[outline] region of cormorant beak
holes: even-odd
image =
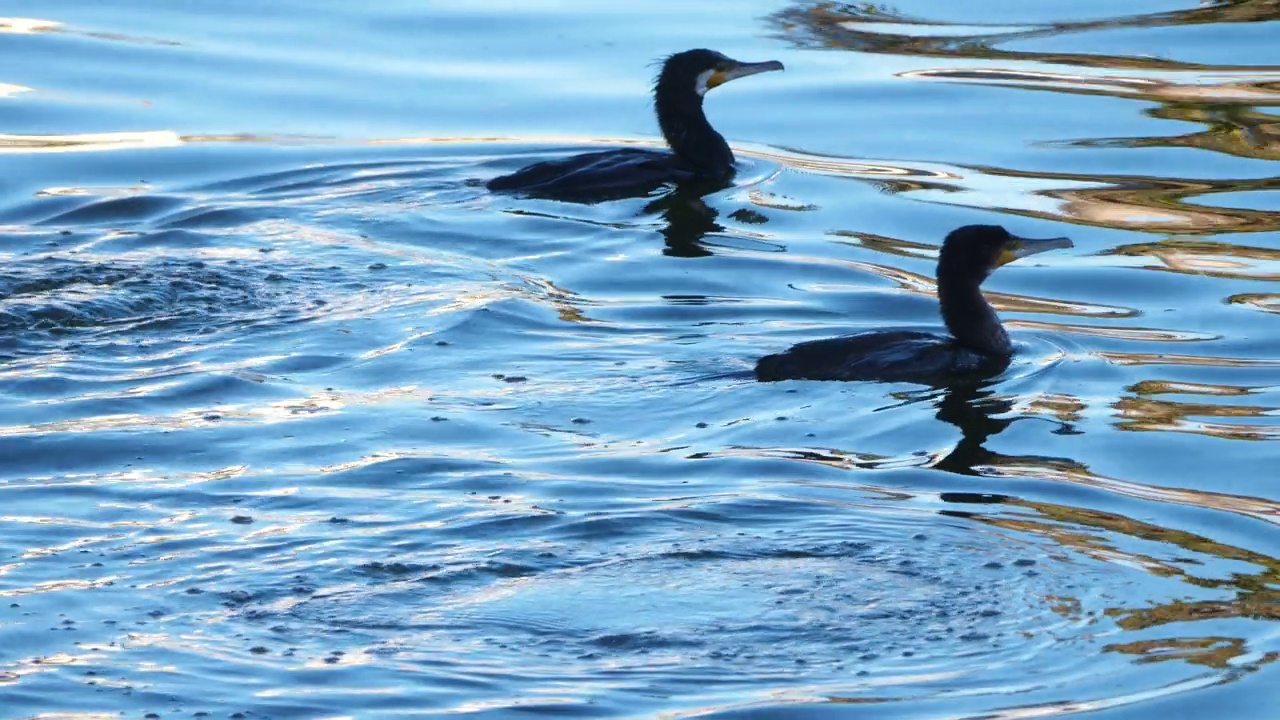
[[[770,71],[779,71],[784,70],[784,66],[781,62],[774,60],[755,63],[745,63],[731,60],[727,66],[715,70],[706,81],[706,90],[711,89],[735,79]]]
[[[1002,266],[1013,261],[1050,250],[1072,248],[1073,244],[1069,238],[1063,237],[1041,239],[1025,238],[1011,235],[1010,240],[1006,243],[997,260],[997,266]]]

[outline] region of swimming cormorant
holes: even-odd
[[[735,158],[727,142],[709,123],[703,111],[703,97],[707,91],[732,80],[764,72],[785,69],[779,61],[751,63],[737,61],[709,49],[694,49],[672,55],[665,60],[654,87],[655,110],[661,130],[671,152],[634,148],[614,149],[583,154],[565,159],[541,162],[489,181],[486,186],[493,191],[515,192],[537,197],[584,202],[643,196],[666,184],[694,180],[724,187],[733,179]]]
[[[1073,247],[1069,238],[1032,239],[1015,236],[999,226],[971,225],[952,230],[943,243],[937,266],[937,289],[942,317],[951,337],[913,331],[874,331],[843,337],[799,343],[783,353],[765,356],[758,361],[755,371],[758,381],[775,381],[791,379],[898,382],[911,382],[937,386],[996,375],[1007,367],[1014,350],[1011,341],[994,310],[982,295],[980,285],[993,270],[1009,262],[1052,249]]]

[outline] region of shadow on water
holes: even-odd
[[[665,241],[664,255],[688,258],[704,257],[714,254],[704,243],[704,238],[709,234],[725,231],[725,227],[717,222],[718,211],[706,203],[703,198],[728,186],[720,184],[712,185],[691,183],[683,185],[651,202],[644,208],[644,213],[659,214],[664,223],[660,231]]]
[[[997,417],[1015,412],[1015,402],[998,397],[988,384],[948,386],[942,390],[942,396],[936,403],[938,420],[955,426],[961,431],[961,438],[952,450],[932,465],[936,469],[963,475],[981,475],[981,467],[997,465],[1001,462],[1002,456],[988,449],[985,444],[992,437],[1002,432],[1011,424],[1019,420],[1037,419],[1025,416],[1015,417]],[[1062,422],[1053,432],[1060,434],[1081,434],[1069,423]]]

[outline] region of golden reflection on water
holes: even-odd
[[[1280,159],[1280,117],[1260,111],[1251,105],[1280,105],[1280,93],[1276,89],[1280,74],[1258,74],[1198,73],[1181,82],[1155,77],[1089,76],[1058,73],[1018,71],[996,68],[963,69],[941,68],[900,73],[898,77],[1002,85],[1016,89],[1050,91],[1072,94],[1123,97],[1163,105],[1148,112],[1153,117],[1207,125],[1208,129],[1200,132],[1169,136],[1089,139],[1073,140],[1067,144],[1085,147],[1194,147],[1237,156],[1262,159]]]
[[[1014,456],[989,453],[983,473],[998,477],[1018,477],[1064,483],[1096,488],[1131,498],[1196,507],[1210,508],[1254,518],[1275,525],[1280,525],[1280,503],[1263,498],[1234,495],[1207,491],[1144,485],[1096,474],[1080,463],[1068,459],[1037,456]]]
[[[1095,355],[1109,362],[1121,365],[1133,366],[1142,365],[1166,365],[1212,367],[1228,367],[1245,368],[1249,367],[1268,368],[1280,368],[1280,359],[1273,360],[1237,357],[1222,357],[1191,355],[1126,352],[1096,351]]]
[[[1127,138],[1104,141],[1138,147],[1194,147],[1242,157],[1272,160],[1280,159],[1280,117],[1262,112],[1252,107],[1213,105],[1206,107],[1171,105],[1150,111],[1154,117],[1200,123],[1210,126],[1208,130],[1184,135],[1158,138]]]
[[[975,67],[971,68],[946,68],[906,71],[896,75],[905,79],[934,79],[981,83],[994,83],[1026,90],[1047,90],[1090,95],[1121,95],[1152,102],[1273,103],[1280,102],[1280,92],[1276,91],[1275,84],[1280,81],[1280,73],[1228,73],[1210,74],[1198,73],[1188,78],[1197,82],[1189,83],[1178,82],[1180,76],[1154,72],[1150,77],[1137,76],[1097,75]],[[1207,82],[1211,79],[1225,79],[1225,82]]]
[[[1280,620],[1280,559],[1219,542],[1206,537],[1128,518],[1111,512],[1002,497],[1002,505],[1025,508],[1033,513],[1024,515],[961,513],[973,520],[1009,530],[1043,535],[1063,546],[1107,562],[1121,562],[1144,569],[1156,576],[1178,579],[1197,588],[1222,590],[1234,594],[1234,598],[1197,601],[1174,600],[1143,608],[1110,607],[1104,612],[1124,630],[1137,631],[1177,623],[1236,618]],[[1177,659],[1218,668],[1252,653],[1245,638],[1187,637],[1185,633],[1169,638],[1107,645],[1105,650],[1138,655],[1149,661]],[[1255,572],[1234,572],[1225,578],[1195,574],[1203,562],[1178,556],[1162,559],[1135,549],[1121,548],[1117,539],[1151,542],[1165,554],[1173,546],[1192,554],[1252,565]],[[1254,668],[1280,659],[1280,654],[1270,653],[1249,663]]]
[[[1280,407],[1265,405],[1227,405],[1202,402],[1181,402],[1153,397],[1157,395],[1199,395],[1213,397],[1237,397],[1258,394],[1268,389],[1239,386],[1165,382],[1152,380],[1141,382],[1127,389],[1134,395],[1118,399],[1112,405],[1120,419],[1115,426],[1121,430],[1183,432],[1236,440],[1280,440],[1280,422],[1233,423],[1204,421],[1196,418],[1243,418],[1257,420],[1276,418],[1280,411]]]
[[[1266,312],[1275,313],[1280,313],[1280,293],[1243,293],[1230,296],[1226,301],[1232,304],[1250,305]]]
[[[898,74],[906,79],[998,84],[1019,89],[1117,97],[1157,105],[1151,116],[1207,125],[1204,132],[1169,137],[1082,139],[1069,144],[1141,147],[1187,147],[1263,159],[1280,159],[1280,118],[1255,109],[1259,105],[1280,105],[1280,65],[1244,66],[1184,63],[1160,58],[1001,50],[999,43],[1114,28],[1275,20],[1275,4],[1266,0],[1242,0],[1193,9],[1087,21],[1065,21],[1018,28],[954,26],[901,16],[890,7],[824,2],[799,2],[769,18],[780,36],[802,47],[836,48],[866,53],[956,59],[1002,60],[1080,68],[1075,72],[1007,67],[947,67],[919,69]],[[1104,188],[1049,188],[1033,191],[1062,202],[1056,210],[1005,208],[1010,212],[1051,219],[1154,232],[1214,233],[1280,229],[1280,213],[1189,205],[1184,201],[1200,193],[1267,189],[1275,184],[1275,179],[1201,180],[1140,177],[1096,177],[990,168],[975,168],[995,176],[1104,183]]]
[[[1171,272],[1241,280],[1280,280],[1280,250],[1200,239],[1167,239],[1154,242],[1128,244],[1104,251],[1103,255],[1156,258],[1161,265],[1145,265],[1147,269],[1167,270]]]
[[[1277,185],[1274,179],[1199,180],[1140,176],[1100,175],[1024,171],[990,167],[977,167],[973,169],[998,177],[1023,178],[1102,184],[1102,187],[1057,189],[1051,187],[1033,192],[1061,201],[1054,211],[1023,208],[1003,208],[1007,213],[1052,220],[1157,233],[1208,234],[1230,232],[1260,232],[1280,229],[1280,212],[1214,207],[1204,204],[1186,204],[1184,200],[1209,194],[1267,190]]]
[[[835,230],[828,234],[841,239],[836,242],[853,246],[866,248],[889,255],[920,259],[936,259],[939,249],[938,245],[915,241],[901,239],[859,231],[847,230]]]
[[[1239,65],[1218,66],[1182,62],[1150,56],[1115,56],[1080,53],[1044,53],[1002,50],[995,47],[999,43],[1127,27],[1150,27],[1248,22],[1276,19],[1273,0],[1230,0],[1198,8],[1082,21],[1057,21],[1019,27],[979,26],[960,26],[949,32],[954,26],[902,16],[890,6],[867,3],[840,3],[823,0],[816,2],[800,2],[769,17],[780,36],[804,47],[838,48],[868,53],[994,60],[1030,61],[1093,68],[1119,68],[1145,70],[1231,70],[1257,72],[1280,72],[1280,66],[1270,65],[1259,66]],[[922,32],[894,32],[916,28]]]
[[[1064,393],[1037,393],[1022,401],[1026,412],[1035,415],[1050,417],[1064,423],[1074,423],[1079,422],[1083,419],[1087,404],[1080,399]]]
[[[1075,325],[1063,323],[1051,323],[1033,320],[1011,320],[1005,323],[1006,327],[1014,327],[1049,331],[1055,333],[1068,333],[1141,342],[1205,342],[1221,339],[1221,335],[1164,329],[1151,328]]]
[[[1104,651],[1119,652],[1140,656],[1139,662],[1147,663],[1172,661],[1182,661],[1219,669],[1227,669],[1232,667],[1235,659],[1251,652],[1242,638],[1205,637],[1201,638],[1178,638],[1111,644],[1104,647]],[[1258,665],[1274,662],[1278,655],[1269,652]]]
[[[974,501],[951,492],[954,502],[992,503],[1029,510],[1023,514],[950,510],[945,512],[1014,532],[1038,534],[1093,559],[1141,568],[1158,577],[1177,579],[1194,587],[1234,593],[1234,597],[1200,601],[1172,600],[1145,607],[1109,607],[1104,612],[1124,630],[1146,630],[1163,625],[1220,619],[1280,620],[1280,560],[1194,534],[1149,523],[1109,512],[1003,496],[986,496]],[[1147,661],[1182,660],[1212,667],[1224,667],[1254,653],[1245,638],[1189,637],[1186,627],[1173,637],[1107,645],[1105,651],[1129,653]],[[1253,566],[1252,574],[1237,570],[1223,578],[1196,573],[1205,564],[1197,555]],[[1189,491],[1175,491],[1202,502],[1204,506],[1227,509],[1236,502],[1266,503],[1260,500]],[[1248,662],[1253,668],[1275,661],[1280,654],[1273,652]],[[1079,608],[1079,602],[1070,597],[1061,597],[1063,611]],[[1146,543],[1154,543],[1163,558],[1136,549]],[[1270,503],[1274,521],[1280,521],[1275,503]],[[1170,551],[1174,547],[1191,554],[1174,556]],[[1229,497],[1235,502],[1221,503]]]

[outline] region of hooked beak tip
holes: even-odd
[[[1012,259],[1018,259],[1056,249],[1068,249],[1074,247],[1074,243],[1067,237],[1060,237],[1039,239],[1018,237],[1016,241],[1016,245],[1012,250]]]
[[[781,71],[785,69],[780,61],[772,60],[763,62],[754,63],[738,62],[728,69],[718,72],[713,79],[713,87],[723,84],[736,79],[770,71]]]

